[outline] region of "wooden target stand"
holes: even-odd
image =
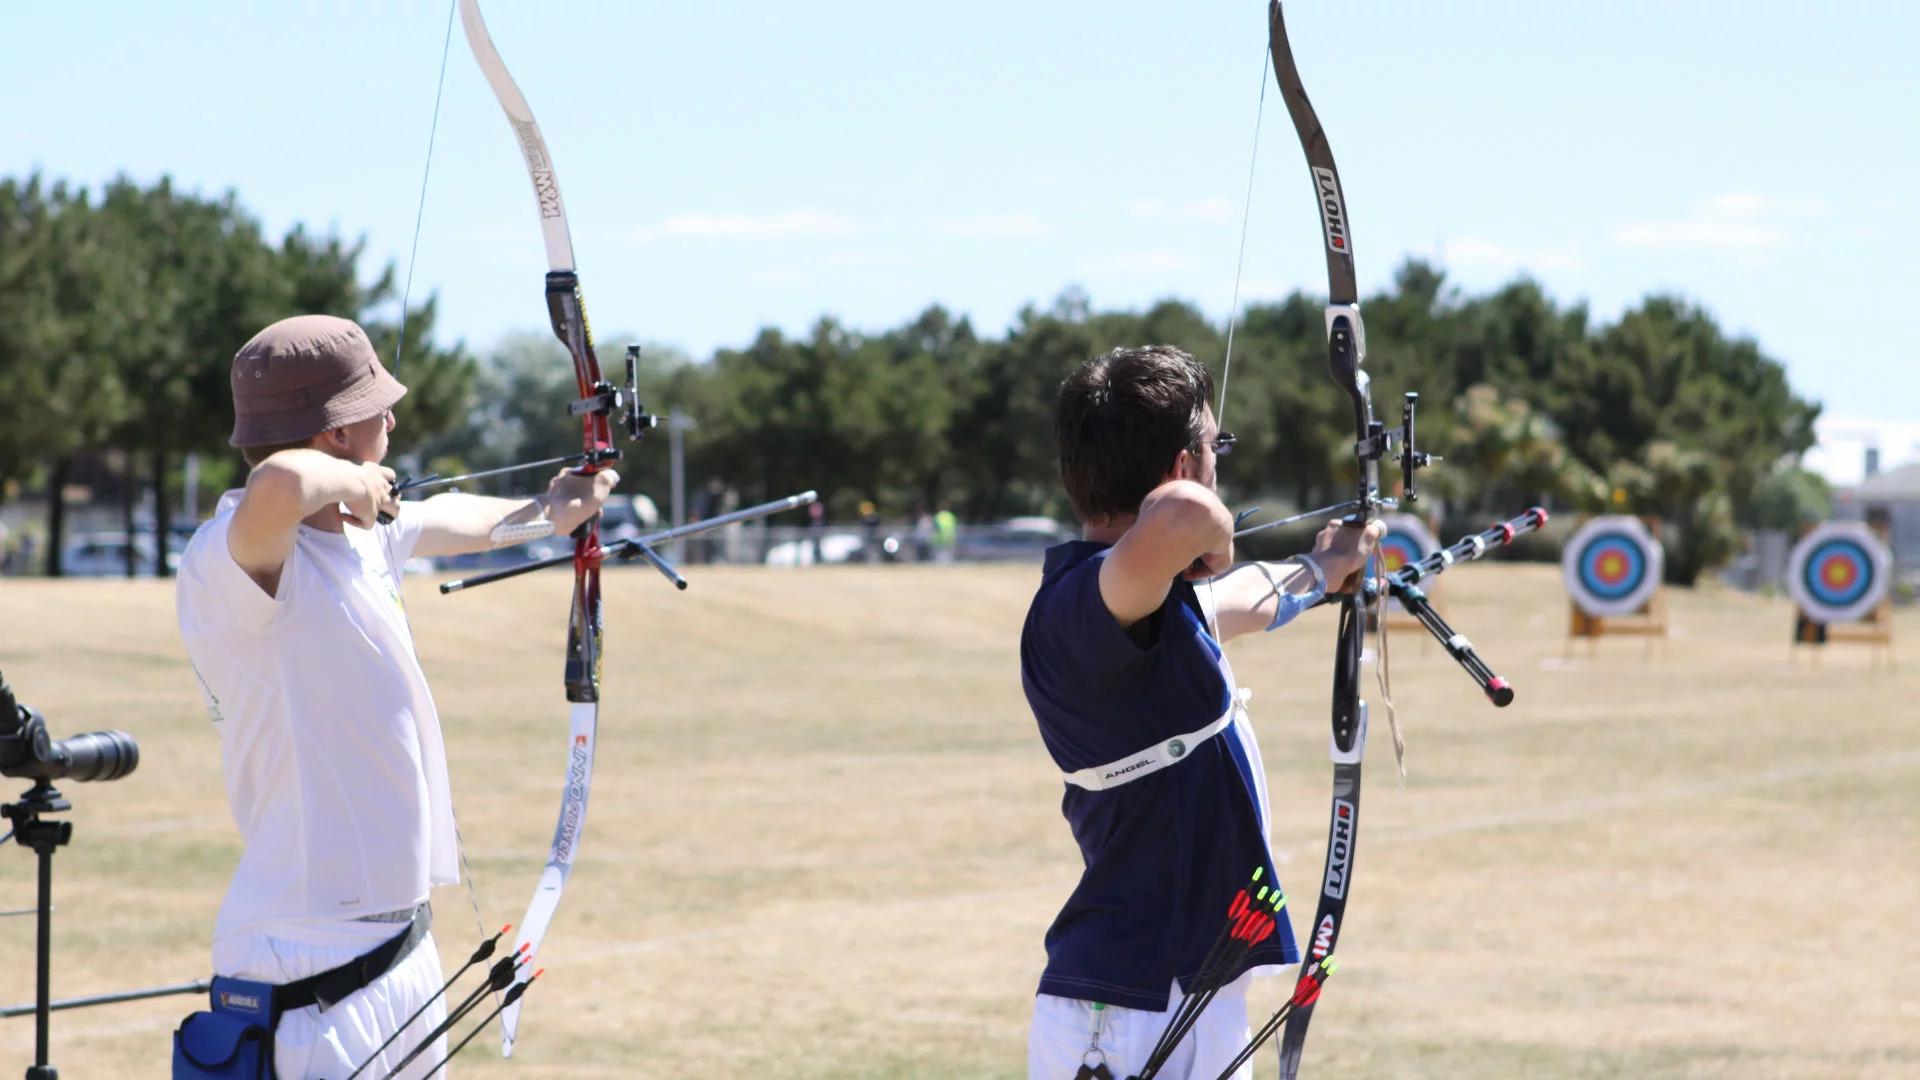
[[[1669,638],[1670,623],[1662,578],[1664,570],[1664,554],[1659,541],[1658,519],[1640,519],[1625,515],[1612,515],[1588,519],[1569,539],[1563,561],[1563,575],[1568,581],[1569,619],[1565,655],[1572,655],[1576,639],[1588,641],[1588,655],[1596,655],[1600,637],[1641,637],[1646,643],[1645,655],[1651,657],[1657,645],[1662,647]],[[1581,605],[1580,590],[1573,584],[1580,578],[1582,557],[1588,545],[1595,542],[1605,542],[1639,551],[1644,561],[1640,570],[1645,587],[1634,590],[1640,595],[1629,600],[1591,601],[1596,606],[1606,605],[1598,612]]]
[[[1567,646],[1570,654],[1575,639],[1588,639],[1590,656],[1596,652],[1598,639],[1607,636],[1639,636],[1646,639],[1648,654],[1652,652],[1656,641],[1663,642],[1668,639],[1669,621],[1663,586],[1637,611],[1628,615],[1603,616],[1590,614],[1581,608],[1576,600],[1569,598],[1569,624]]]
[[[1872,667],[1883,658],[1889,670],[1896,665],[1893,644],[1893,606],[1890,598],[1883,598],[1877,606],[1865,616],[1853,622],[1819,622],[1802,609],[1797,608],[1790,656],[1796,663],[1803,647],[1811,648],[1811,666],[1819,667],[1822,655],[1822,646],[1834,643],[1856,643],[1870,646],[1869,662]]]

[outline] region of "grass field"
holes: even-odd
[[[1674,636],[1655,651],[1628,639],[1563,658],[1566,604],[1555,567],[1488,565],[1447,576],[1448,615],[1519,689],[1514,707],[1494,711],[1439,649],[1405,632],[1391,642],[1395,696],[1409,739],[1409,779],[1398,787],[1379,705],[1341,976],[1329,986],[1307,1047],[1308,1074],[1320,1077],[1888,1077],[1920,1075],[1920,655],[1920,610],[1898,617],[1905,668],[1870,668],[1864,647],[1831,648],[1819,669],[1789,664],[1789,605],[1709,587],[1670,594]],[[1058,812],[1060,789],[1019,693],[1015,642],[1035,569],[969,566],[775,571],[696,567],[682,595],[643,569],[608,573],[608,657],[598,767],[583,854],[541,959],[549,973],[529,999],[518,1054],[503,1065],[492,1037],[476,1041],[456,1071],[486,1077],[1011,1077],[1024,1075],[1024,1028],[1047,922],[1075,879],[1079,860]],[[238,849],[221,790],[217,745],[174,631],[167,583],[0,581],[0,670],[60,735],[112,726],[135,733],[144,753],[138,773],[112,784],[69,785],[76,839],[56,860],[55,996],[86,994],[204,976],[211,923]],[[423,579],[409,584],[412,622],[447,728],[457,802],[490,929],[519,918],[546,853],[565,752],[559,665],[568,585],[564,572],[442,598]],[[1325,831],[1331,612],[1319,611],[1277,635],[1233,646],[1271,772],[1280,872],[1310,912]],[[165,1076],[170,1030],[195,1001],[182,997],[54,1014],[54,1062],[68,1078]],[[31,999],[33,921],[0,918],[0,1003]],[[442,954],[456,963],[479,937],[463,890],[436,896]],[[32,904],[33,860],[0,847],[0,910]],[[31,1019],[0,1020],[0,1076],[31,1062]]]

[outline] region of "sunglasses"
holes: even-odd
[[[1220,432],[1214,440],[1204,440],[1203,445],[1211,446],[1216,457],[1222,457],[1229,456],[1237,442],[1237,438],[1234,434],[1226,432]]]

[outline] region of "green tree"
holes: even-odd
[[[114,356],[129,317],[110,302],[124,297],[117,252],[108,226],[95,212],[85,191],[57,183],[47,188],[36,175],[23,183],[0,184],[0,236],[6,240],[0,268],[0,384],[6,446],[0,456],[15,472],[39,463],[49,500],[47,573],[59,575],[65,532],[65,492],[77,455],[102,447],[107,437],[136,410],[136,401]]]

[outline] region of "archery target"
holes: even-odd
[[[1438,541],[1420,518],[1409,513],[1396,513],[1382,516],[1387,529],[1376,549],[1375,574],[1391,574],[1439,549]],[[1396,613],[1404,611],[1397,597],[1388,596],[1387,602],[1388,609]]]
[[[1886,597],[1891,577],[1891,553],[1863,522],[1827,522],[1815,528],[1798,542],[1789,556],[1785,581],[1790,595],[1807,615],[1818,622],[1840,622],[1858,620],[1874,609]]]
[[[1387,530],[1377,546],[1379,563],[1378,572],[1391,574],[1439,549],[1438,541],[1420,518],[1411,514],[1398,513],[1382,516]]]
[[[1628,515],[1607,515],[1590,519],[1568,539],[1562,555],[1563,578],[1571,597],[1587,615],[1602,617],[1635,614],[1645,607],[1660,586],[1664,567],[1664,550],[1638,518]]]

